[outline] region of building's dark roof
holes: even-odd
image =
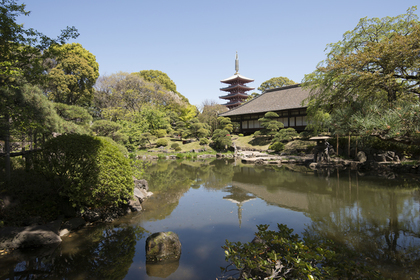
[[[308,97],[310,93],[310,90],[302,88],[299,83],[295,85],[287,86],[280,88],[272,89],[265,92],[259,96],[244,104],[226,112],[219,115],[224,117],[248,114],[259,113],[284,110],[289,109],[304,108],[307,106],[302,106],[302,101]]]

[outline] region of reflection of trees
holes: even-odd
[[[123,279],[127,273],[131,265],[135,252],[135,247],[136,243],[142,236],[144,231],[142,228],[129,226],[125,227],[102,226],[94,229],[90,232],[82,231],[75,233],[73,237],[63,241],[63,245],[59,246],[55,253],[49,254],[42,258],[38,256],[30,258],[27,254],[24,260],[20,259],[16,259],[16,263],[13,274],[8,277],[12,279],[48,279],[52,278],[57,279]],[[77,236],[81,233],[81,237]]]
[[[420,217],[419,209],[413,205],[417,204],[413,195],[416,191],[405,187],[411,185],[407,181],[387,180],[381,180],[377,178],[371,180],[367,178],[360,182],[356,174],[352,176],[340,174],[339,177],[329,179],[332,187],[329,198],[309,194],[309,207],[308,216],[312,219],[312,223],[307,230],[312,237],[325,237],[333,239],[355,249],[366,257],[379,264],[401,269],[412,266],[415,262],[420,262],[420,230],[417,222]]]

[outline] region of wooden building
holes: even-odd
[[[306,109],[307,109],[306,105],[301,105],[309,95],[310,91],[301,87],[299,83],[295,85],[286,86],[279,88],[268,90],[259,96],[240,106],[218,115],[225,117],[229,117],[232,122],[238,122],[240,125],[240,133],[246,134],[250,134],[263,128],[258,121],[258,119],[264,117],[264,114],[271,111],[276,113],[280,116],[277,120],[283,123],[285,128],[291,127],[296,129],[299,132],[303,131],[307,124]]]
[[[228,78],[220,81],[223,83],[230,85],[219,90],[227,92],[229,93],[218,98],[228,100],[228,103],[224,104],[229,110],[239,106],[245,101],[248,97],[247,91],[255,89],[251,87],[246,86],[246,84],[255,81],[252,79],[250,79],[239,74],[239,65],[238,54],[236,53],[235,67],[236,73],[232,76]]]

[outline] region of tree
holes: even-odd
[[[167,74],[161,71],[157,70],[143,70],[137,73],[137,74],[144,78],[147,81],[151,82],[155,82],[161,85],[167,90],[171,91],[175,93],[180,97],[181,97],[184,102],[189,103],[188,99],[181,94],[176,90],[176,84],[171,80]]]
[[[54,101],[71,105],[90,105],[93,100],[94,87],[93,87],[99,75],[99,66],[94,55],[93,55],[87,50],[83,48],[81,44],[75,43],[58,46],[58,45],[51,46],[48,50],[48,52],[53,59],[48,61],[47,65],[51,68],[48,73],[48,83],[47,90],[49,98]]]
[[[225,148],[228,147],[232,146],[232,142],[231,138],[230,133],[228,130],[224,129],[216,129],[213,134],[212,139],[215,148],[221,150],[227,149]]]
[[[263,134],[271,137],[275,135],[279,129],[284,127],[283,123],[274,119],[279,117],[277,113],[271,112],[267,112],[264,116],[263,118],[257,119],[264,128],[261,132]]]
[[[276,133],[274,137],[273,142],[288,142],[293,141],[296,136],[297,138],[299,134],[297,132],[294,128],[285,128]]]
[[[223,130],[225,130],[229,132],[229,133],[233,131],[233,125],[230,118],[226,117],[218,117],[219,128]]]
[[[165,88],[155,81],[147,81],[137,73],[131,73],[120,72],[107,76],[101,76],[95,86],[94,103],[95,109],[100,117],[110,118],[114,120],[124,118],[122,112],[128,111],[132,112],[141,110],[144,105],[164,106],[166,111],[174,111],[178,115],[183,115],[183,110],[189,110],[189,106],[193,106],[195,114],[195,106],[190,105],[182,100],[177,94]]]
[[[43,58],[42,51],[55,44],[64,44],[66,40],[79,37],[76,27],[68,27],[60,32],[62,34],[55,39],[52,39],[33,29],[25,29],[23,24],[17,24],[16,19],[22,15],[27,16],[31,13],[25,10],[25,4],[18,5],[15,0],[3,0],[0,5],[0,81],[6,85],[11,85],[15,83],[19,77],[31,82],[38,82],[44,71],[42,64]]]
[[[210,127],[211,132],[213,132],[217,127],[217,119],[219,114],[227,111],[228,109],[223,105],[217,103],[216,101],[212,100],[206,100],[204,101],[203,101],[200,107],[200,113],[198,116],[198,120],[199,118],[200,122],[205,123]]]
[[[198,122],[200,121],[196,118],[194,119],[193,119],[189,122],[188,133],[188,137],[193,137],[197,139],[198,141],[200,138],[207,137],[210,133],[210,131],[208,125],[204,123]]]
[[[291,80],[286,77],[280,77],[282,76],[278,77],[274,77],[262,83],[258,89],[259,90],[262,92],[264,92],[270,89],[280,88],[284,86],[296,84],[293,80]]]
[[[33,29],[25,29],[22,24],[17,24],[16,19],[21,15],[29,16],[29,12],[25,10],[25,4],[18,5],[15,0],[4,0],[0,2],[0,94],[0,117],[2,121],[3,139],[5,139],[6,161],[6,181],[10,181],[10,133],[11,129],[10,125],[14,122],[13,115],[21,121],[31,121],[27,114],[19,114],[18,112],[24,109],[35,112],[39,112],[38,116],[45,120],[49,119],[51,110],[40,104],[31,103],[28,94],[28,88],[23,88],[27,81],[37,83],[41,81],[43,75],[42,56],[41,52],[53,44],[63,44],[68,38],[75,38],[79,35],[74,27],[65,29],[56,39],[52,39]],[[39,97],[39,95],[32,95],[35,99]],[[22,108],[27,105],[35,107]],[[41,104],[47,104],[43,99]],[[42,112],[48,112],[45,116]]]
[[[370,19],[362,18],[354,30],[346,32],[341,41],[328,45],[327,59],[318,64],[317,70],[304,77],[304,86],[312,88],[312,99],[316,100],[315,106],[322,105],[331,107],[339,107],[355,100],[380,100],[390,103],[400,99],[412,99],[414,95],[420,95],[420,74],[419,76],[420,59],[418,55],[420,48],[420,29],[418,17],[415,13],[416,7],[411,7],[405,14],[394,17],[386,17],[381,19],[375,18]]]
[[[420,93],[420,58],[418,54],[420,50],[420,23],[415,12],[416,6],[408,9],[406,14],[400,15],[395,17],[375,18],[370,19],[362,18],[354,29],[345,33],[341,41],[328,45],[328,51],[326,60],[321,62],[316,71],[304,77],[304,86],[311,89],[308,108],[308,115],[313,127],[321,127],[315,124],[316,120],[323,122],[331,118],[332,127],[338,133],[353,134],[364,134],[369,130],[374,135],[390,141],[411,141],[417,138],[416,129],[405,129],[401,124],[406,122],[400,113],[395,115],[402,118],[398,121],[400,125],[392,127],[404,130],[399,133],[388,134],[384,131],[378,132],[382,128],[391,127],[390,123],[383,124],[384,116],[388,110],[395,111],[395,106],[408,106],[403,110],[408,110],[418,97]],[[372,106],[382,109],[369,112],[365,108],[372,108]],[[377,129],[366,129],[368,122]],[[376,117],[372,117],[372,112],[376,112]],[[358,120],[358,124],[348,122]],[[378,123],[372,124],[373,120]],[[406,134],[410,130],[410,135]],[[325,118],[326,114],[330,115]]]

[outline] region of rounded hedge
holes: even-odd
[[[45,176],[52,180],[60,195],[68,198],[72,203],[74,207],[98,207],[115,205],[130,197],[133,193],[134,184],[132,171],[129,160],[122,153],[112,140],[85,135],[73,134],[68,134],[56,137],[46,142],[40,158],[39,167]]]
[[[156,146],[158,147],[162,146],[166,147],[168,144],[168,140],[164,138],[160,138],[162,139],[158,139],[156,142]]]

